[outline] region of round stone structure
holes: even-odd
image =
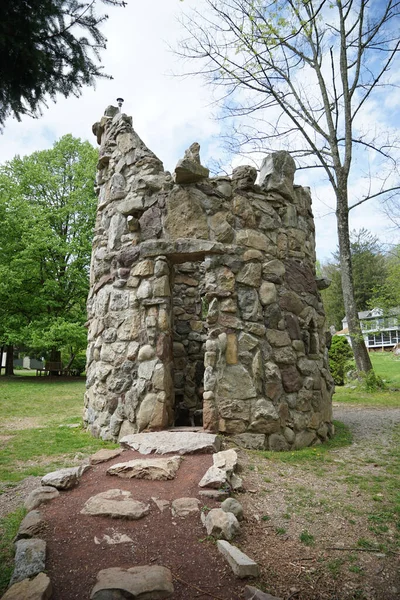
[[[319,291],[326,281],[316,280],[314,224],[309,189],[294,184],[295,163],[288,152],[276,152],[263,159],[259,184],[255,183],[258,171],[249,165],[236,168],[231,177],[209,177],[209,171],[200,164],[199,144],[192,144],[172,175],[164,171],[162,163],[145,145],[132,128],[132,119],[109,106],[100,122],[92,126],[100,147],[96,185],[98,204],[91,267],[88,318],[87,387],[83,420],[93,435],[115,440],[131,433],[194,425],[233,436],[236,442],[248,447],[278,450],[298,449],[326,439],[334,433],[331,421],[333,381],[329,372],[324,326],[325,317]]]

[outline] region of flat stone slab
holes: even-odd
[[[197,498],[184,497],[177,499],[172,501],[172,508],[171,508],[173,516],[181,517],[185,517],[189,515],[194,513],[199,512],[199,506],[200,502]]]
[[[156,504],[157,508],[159,509],[161,513],[170,506],[170,501],[164,499],[160,499],[156,497],[151,497],[152,501]]]
[[[15,567],[10,583],[12,585],[37,575],[45,570],[46,546],[46,542],[38,538],[32,538],[30,539],[23,539],[16,542]]]
[[[134,541],[128,535],[114,530],[111,533],[111,535],[105,534],[101,537],[94,536],[94,543],[97,545],[104,543],[108,545],[114,545],[126,543],[131,543]]]
[[[245,586],[244,591],[244,599],[247,600],[282,600],[284,599],[269,594],[264,592],[263,592],[257,588],[252,586]]]
[[[225,490],[211,489],[202,489],[197,493],[201,496],[205,498],[210,498],[216,500],[221,501],[229,497],[229,491]]]
[[[55,488],[51,486],[43,486],[33,490],[28,496],[24,503],[25,508],[29,511],[33,510],[39,506],[40,504],[48,502],[55,498],[59,496],[59,491]]]
[[[240,578],[253,577],[258,577],[259,573],[259,568],[257,564],[245,554],[236,547],[224,540],[217,540],[217,548],[227,561],[235,575]]]
[[[42,486],[50,486],[55,488],[59,490],[65,490],[70,489],[78,485],[80,479],[83,471],[82,467],[74,467],[61,469],[47,474],[41,479]]]
[[[199,487],[204,487],[208,488],[217,489],[226,487],[230,488],[229,479],[229,474],[225,470],[215,466],[216,465],[212,465],[207,471],[199,483]]]
[[[151,566],[147,565],[124,569],[116,567],[102,570],[97,575],[97,581],[91,592],[90,600],[117,600],[125,598],[131,598],[137,600],[161,600],[169,597],[173,594],[174,590],[171,571],[165,567],[156,565]]]
[[[45,522],[40,512],[36,510],[31,510],[25,517],[21,523],[18,531],[14,541],[15,542],[21,539],[28,539],[37,536],[40,531],[44,528]]]
[[[157,454],[175,453],[182,454],[209,453],[218,452],[221,446],[221,439],[215,434],[201,432],[173,431],[160,431],[128,435],[120,439],[120,443],[123,447],[127,447],[136,450],[142,454],[159,453]]]
[[[1,600],[49,600],[52,595],[52,585],[48,576],[44,573],[40,573],[32,579],[24,579],[23,581],[16,583],[9,588]]]
[[[131,478],[153,480],[169,480],[174,479],[182,460],[182,456],[173,456],[175,457],[161,458],[137,459],[124,463],[118,463],[108,468],[107,474],[112,475],[116,475],[122,478]]]
[[[80,513],[98,516],[108,516],[112,518],[123,518],[131,520],[136,520],[141,518],[149,513],[150,506],[133,499],[130,492],[118,489],[111,489],[96,495],[88,499]]]
[[[121,447],[116,449],[101,449],[94,454],[90,458],[90,463],[93,465],[102,463],[110,460],[122,454],[123,450]]]

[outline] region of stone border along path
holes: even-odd
[[[144,458],[114,465],[108,469],[107,474],[119,477],[158,480],[173,479],[179,468],[182,454],[197,452],[213,452],[213,463],[199,483],[200,494],[219,499],[225,498],[220,507],[199,515],[208,534],[218,538],[218,549],[238,578],[258,577],[259,569],[256,563],[228,541],[238,535],[243,514],[242,506],[236,499],[227,497],[229,492],[242,489],[242,480],[237,476],[238,460],[236,451],[232,449],[216,452],[220,447],[220,439],[212,434],[184,432],[179,445],[179,432],[160,432],[160,434],[140,434],[136,447],[142,448],[146,454],[152,451],[163,453],[171,452],[171,448],[180,455],[163,458]],[[51,600],[53,591],[51,581],[45,573],[46,542],[39,537],[46,523],[37,507],[59,496],[59,490],[66,491],[78,485],[83,474],[93,465],[110,460],[121,454],[123,450],[106,450],[102,449],[79,467],[66,468],[46,475],[41,480],[42,486],[32,491],[24,502],[28,512],[21,524],[15,540],[16,549],[14,570],[9,587],[1,600]],[[138,600],[146,598],[161,599],[171,597],[174,592],[172,572],[167,567],[152,564],[132,567],[127,569],[115,567],[101,570],[91,591],[90,600],[114,600],[127,594]],[[142,519],[150,512],[150,505],[134,500],[129,492],[115,488],[91,497],[82,508],[81,513],[127,519]],[[151,499],[161,512],[170,507],[172,517],[183,517],[199,511],[199,499],[184,497],[175,499],[171,502],[155,498]],[[257,600],[280,600],[252,586],[245,586],[243,598]],[[104,541],[110,544],[133,541],[127,536],[118,534],[104,540],[94,539],[96,545]],[[135,440],[130,440],[129,447],[136,444]],[[153,444],[157,438],[161,446]]]

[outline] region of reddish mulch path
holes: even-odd
[[[95,583],[97,573],[102,569],[113,567],[128,568],[134,566],[158,564],[168,567],[174,575],[174,600],[218,598],[222,600],[234,600],[243,598],[243,588],[247,583],[236,578],[213,542],[206,539],[206,532],[201,522],[199,513],[183,518],[173,517],[169,508],[161,512],[150,497],[156,497],[170,501],[182,497],[197,497],[202,502],[200,506],[217,507],[219,503],[199,495],[198,483],[212,462],[212,455],[199,455],[185,456],[174,480],[166,481],[153,481],[129,479],[106,475],[109,465],[142,457],[138,452],[124,451],[122,455],[113,460],[93,467],[83,475],[79,485],[74,489],[63,492],[49,504],[39,507],[47,524],[45,535],[40,536],[47,541],[46,570],[52,582],[54,591],[53,600],[89,600],[91,590]],[[150,513],[140,520],[134,521],[79,514],[84,504],[91,496],[112,488],[117,488],[130,491],[133,498],[150,504]],[[93,539],[114,532],[127,534],[134,542],[111,545],[103,542],[97,545]]]

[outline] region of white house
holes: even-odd
[[[365,343],[369,350],[388,349],[392,349],[396,344],[400,343],[400,308],[390,309],[385,316],[383,309],[375,308],[371,310],[359,312],[358,315],[361,323],[361,327]],[[342,320],[343,327],[342,331],[338,331],[336,335],[345,335],[350,343],[350,339],[348,329],[347,317]]]

